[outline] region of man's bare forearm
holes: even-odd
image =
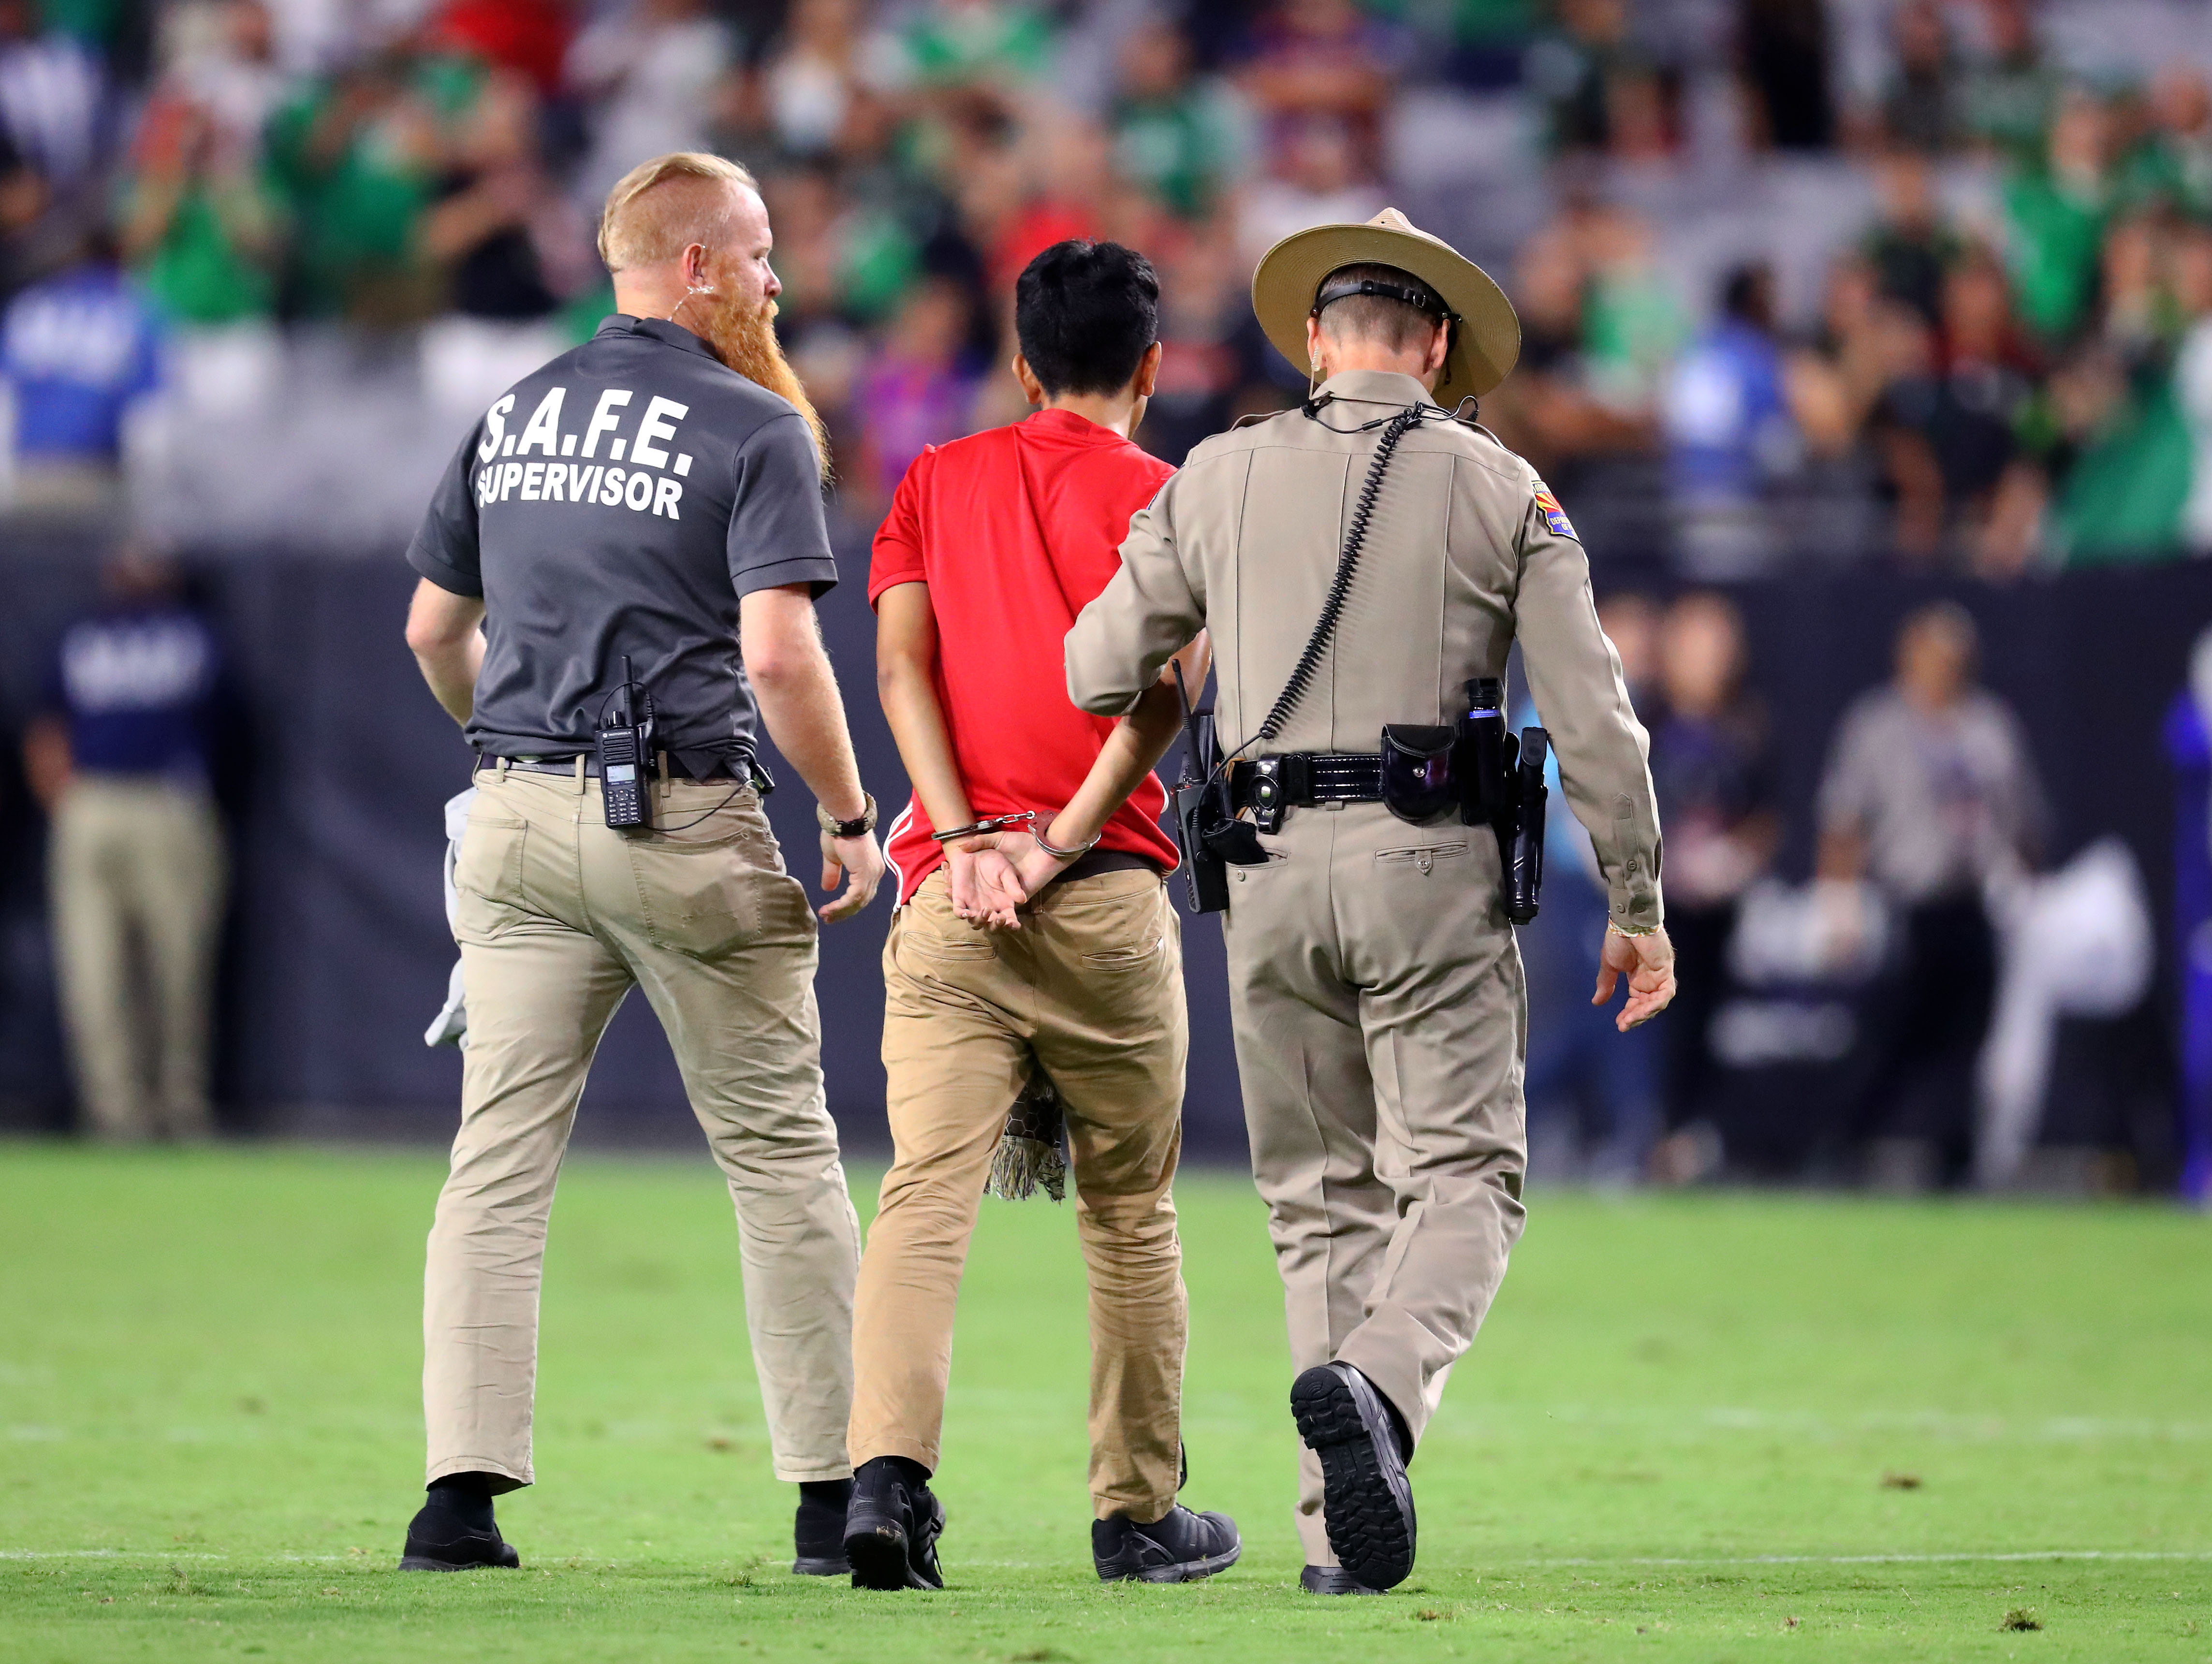
[[[441,705],[459,723],[465,725],[472,716],[474,688],[481,671],[484,643],[478,633],[460,642],[415,651],[415,658],[428,687]]]
[[[864,811],[866,800],[834,672],[825,653],[817,645],[814,651],[770,674],[754,676],[754,693],[765,727],[780,753],[793,765],[820,804],[837,819],[856,819]]]
[[[843,820],[858,818],[866,805],[836,681],[822,638],[810,588],[796,584],[748,593],[740,602],[740,648],[755,698],[769,735],[829,814]]]
[[[915,580],[890,586],[878,597],[877,674],[879,700],[920,804],[934,829],[949,829],[968,825],[975,819],[955,756],[935,685],[939,641],[927,584]]]
[[[426,580],[419,580],[410,607],[404,637],[433,695],[456,721],[466,725],[473,712],[473,691],[481,670],[485,644],[480,628],[484,609],[480,598],[455,594]]]
[[[1050,823],[1045,835],[1058,848],[1074,848],[1090,844],[1172,746],[1182,727],[1182,700],[1173,678],[1178,666],[1193,694],[1204,683],[1210,664],[1210,646],[1204,634],[1172,659],[1167,674],[1140,696],[1137,706],[1115,726],[1077,793]]]
[[[971,823],[975,817],[960,777],[935,690],[927,670],[910,659],[883,662],[878,672],[880,701],[904,766],[933,828],[949,829]]]

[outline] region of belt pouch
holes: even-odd
[[[1382,731],[1379,789],[1386,806],[1399,819],[1418,825],[1431,824],[1460,811],[1461,792],[1453,762],[1457,735],[1454,727],[1389,724]]]

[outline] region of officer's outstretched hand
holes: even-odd
[[[840,840],[825,832],[820,836],[823,863],[820,884],[824,891],[835,890],[842,873],[846,881],[843,891],[816,911],[824,923],[836,923],[857,914],[871,902],[886,868],[883,851],[871,834]]]
[[[1608,925],[1603,939],[1593,1005],[1601,1006],[1609,1003],[1622,974],[1628,979],[1628,997],[1616,1019],[1616,1029],[1623,1034],[1662,1011],[1675,995],[1674,950],[1663,927],[1640,935],[1627,935]]]

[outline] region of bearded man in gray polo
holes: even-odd
[[[823,1091],[815,998],[816,918],[802,885],[787,873],[762,808],[756,717],[818,800],[824,889],[848,881],[819,917],[842,920],[867,905],[884,868],[812,604],[836,580],[824,527],[820,426],[775,345],[769,221],[749,174],[719,157],[678,153],[641,165],[610,196],[599,234],[618,307],[590,342],[545,366],[495,403],[455,455],[408,556],[420,578],[406,632],[429,686],[477,749],[476,796],[454,871],[468,1026],[461,1125],[428,1247],[424,1380],[430,1494],[409,1529],[403,1570],[448,1570],[520,1563],[495,1524],[491,1497],[530,1484],[538,1288],[553,1187],[591,1058],[614,1011],[635,984],[660,1019],[737,1210],[750,1333],[776,1474],[799,1485],[796,1571],[842,1573],[852,1304],[860,1236]],[[656,722],[644,826],[612,826],[594,746],[602,720],[650,700]]]

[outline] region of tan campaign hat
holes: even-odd
[[[1364,224],[1328,224],[1297,232],[1277,243],[1262,258],[1253,278],[1252,300],[1256,315],[1269,341],[1297,367],[1309,365],[1305,324],[1320,287],[1330,273],[1347,265],[1373,263],[1395,267],[1417,276],[1434,288],[1460,319],[1434,397],[1448,409],[1466,397],[1486,394],[1504,379],[1518,358],[1521,334],[1517,316],[1500,287],[1479,266],[1391,208]]]

